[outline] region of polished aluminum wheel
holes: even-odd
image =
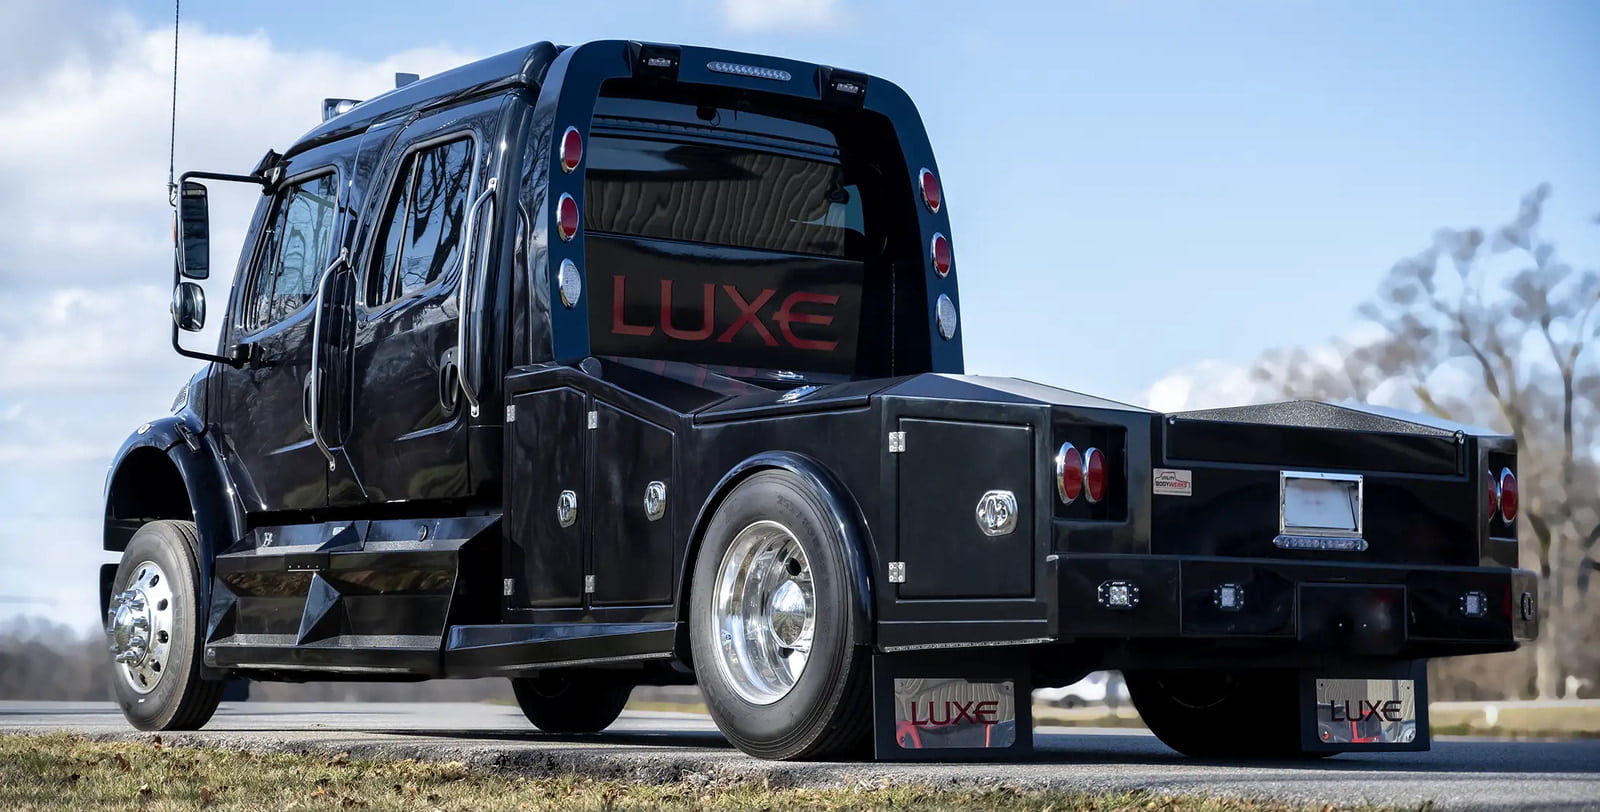
[[[809,561],[793,532],[778,522],[761,520],[741,529],[724,555],[717,574],[712,604],[713,622],[718,638],[718,666],[727,683],[745,700],[758,705],[772,704],[787,695],[807,665],[816,623],[816,603]]]
[[[146,560],[134,567],[132,578],[123,591],[113,594],[108,608],[106,630],[117,672],[136,693],[145,694],[154,689],[159,682],[168,663],[168,657],[174,632],[174,597],[168,577],[156,563]]]

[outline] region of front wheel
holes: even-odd
[[[227,683],[223,681],[203,679],[200,674],[203,626],[198,597],[199,534],[193,522],[160,520],[143,525],[130,540],[115,576],[107,612],[106,631],[110,646],[116,699],[128,721],[140,730],[193,730],[202,727],[215,712]]]
[[[841,521],[822,492],[804,478],[788,471],[770,470],[754,474],[729,493],[708,524],[694,568],[690,613],[690,637],[695,673],[710,713],[724,735],[745,753],[768,759],[814,759],[853,754],[868,745],[871,726],[869,669],[856,618],[861,602]]]

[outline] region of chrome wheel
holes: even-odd
[[[140,694],[150,693],[160,681],[167,666],[174,630],[174,595],[166,573],[154,562],[145,560],[133,568],[133,577],[122,592],[113,594],[107,612],[106,631],[116,670],[131,689]]]
[[[775,703],[789,693],[807,665],[816,623],[816,603],[809,560],[792,531],[778,522],[764,520],[752,523],[737,534],[721,560],[712,597],[713,626],[718,636],[718,667],[726,681],[743,700],[760,705]]]

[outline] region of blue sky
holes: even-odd
[[[178,147],[179,168],[246,171],[268,147],[282,148],[314,123],[323,96],[363,97],[383,90],[396,70],[435,71],[539,39],[568,43],[616,37],[715,45],[859,69],[898,82],[918,101],[940,162],[961,281],[968,371],[1021,377],[1163,408],[1253,398],[1243,370],[1271,346],[1320,345],[1359,328],[1354,310],[1396,260],[1422,249],[1439,226],[1495,225],[1514,215],[1520,195],[1544,180],[1555,186],[1547,224],[1564,257],[1591,268],[1600,257],[1600,9],[1600,2],[1306,2],[1294,0],[1080,0],[1044,3],[976,3],[846,0],[655,0],[651,2],[551,3],[186,0]],[[0,280],[10,305],[0,312],[0,557],[0,615],[47,611],[91,623],[103,479],[110,455],[133,427],[163,412],[194,366],[166,348],[170,213],[165,195],[171,11],[169,0],[61,0],[10,7],[0,41],[0,222]],[[245,224],[217,192],[212,204],[218,244]]]
[[[1200,359],[1247,364],[1267,346],[1321,342],[1352,327],[1355,307],[1395,260],[1424,246],[1436,227],[1494,223],[1513,214],[1520,194],[1543,180],[1556,186],[1550,226],[1566,256],[1600,263],[1600,230],[1584,223],[1600,211],[1600,7],[1586,2],[1134,2],[820,2],[823,20],[751,30],[729,24],[722,4],[711,0],[546,4],[470,2],[279,2],[271,6],[189,2],[186,18],[223,32],[262,31],[282,48],[333,50],[371,59],[421,45],[488,54],[539,38],[565,42],[618,37],[711,44],[858,68],[900,83],[919,102],[942,166],[963,282],[969,371],[1017,375],[1132,399],[1158,377]],[[135,7],[154,24],[168,18],[170,3],[146,2]]]

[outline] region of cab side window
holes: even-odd
[[[243,316],[243,328],[252,331],[274,324],[300,309],[313,297],[318,277],[330,262],[338,191],[336,174],[325,174],[288,187],[278,199],[268,232],[264,234]]]
[[[377,265],[368,275],[366,298],[368,306],[379,306],[435,282],[460,261],[473,165],[474,143],[470,138],[463,138],[422,149],[408,156],[397,177],[396,187],[383,216],[379,244],[383,246]]]

